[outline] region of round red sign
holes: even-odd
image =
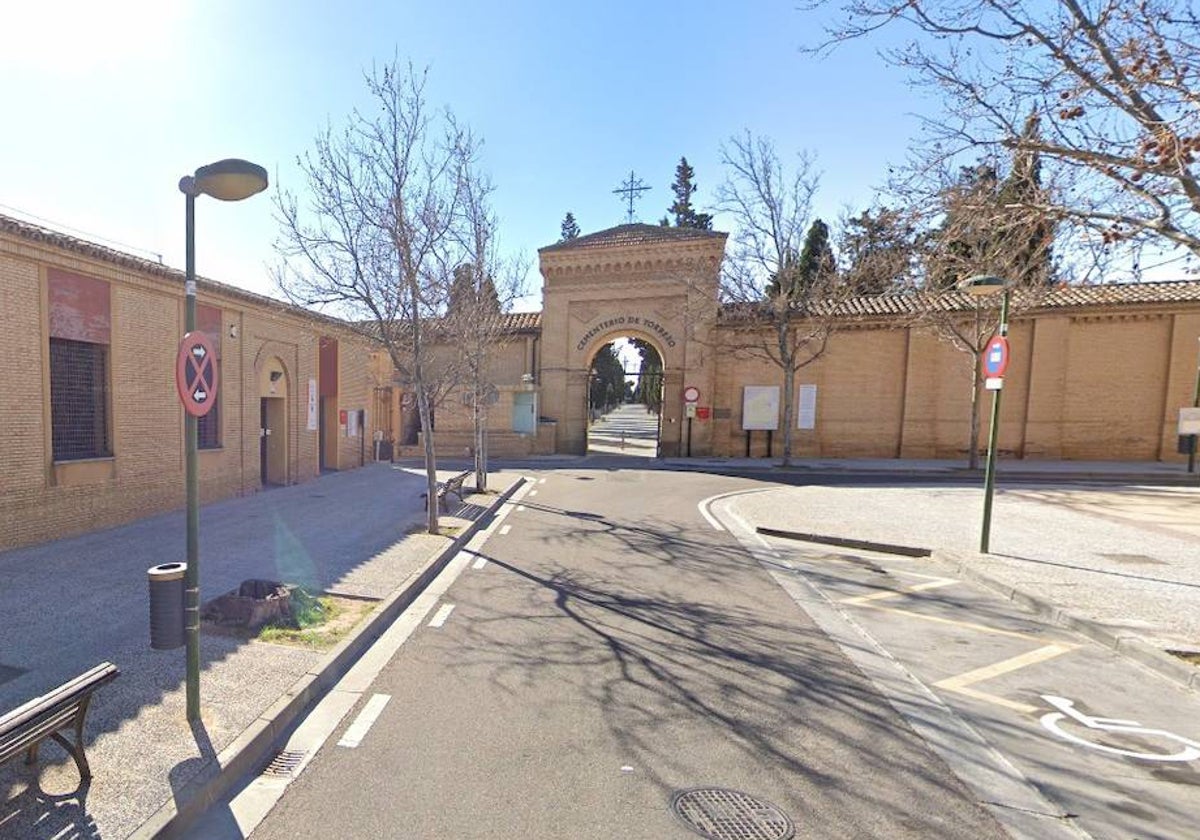
[[[684,389],[683,396],[685,402],[690,403],[697,403],[700,397],[700,392],[695,386],[689,386]]]
[[[204,332],[194,331],[185,335],[180,343],[177,357],[176,376],[177,389],[184,408],[188,414],[198,417],[206,415],[216,403],[218,383],[216,355],[211,339]]]
[[[983,356],[983,365],[986,376],[992,378],[1003,377],[1009,363],[1009,345],[1005,337],[997,335],[991,339],[985,349]]]

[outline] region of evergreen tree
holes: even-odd
[[[830,232],[828,226],[819,218],[813,221],[807,233],[797,264],[797,279],[806,290],[812,288],[820,277],[827,278],[836,274],[836,263],[830,241]]]
[[[616,351],[615,344],[610,343],[601,347],[592,361],[589,393],[590,407],[602,413],[606,413],[623,400],[625,392],[624,365]]]
[[[560,242],[568,241],[578,237],[580,234],[580,229],[572,213],[568,211],[561,225],[561,231]]]
[[[838,247],[846,266],[845,278],[856,294],[872,295],[901,291],[911,287],[914,281],[916,259],[920,245],[915,227],[900,211],[886,207],[879,207],[845,219]]]
[[[676,201],[668,208],[668,212],[674,216],[675,226],[711,230],[712,226],[712,215],[703,213],[697,213],[690,202],[697,186],[693,183],[694,171],[684,156],[676,168],[675,180],[671,187]]]
[[[497,314],[501,311],[499,295],[492,277],[484,277],[477,280],[474,266],[467,262],[454,269],[447,300],[447,312],[453,316],[468,313],[478,316]]]
[[[633,393],[634,400],[647,406],[650,411],[657,413],[661,411],[663,376],[663,362],[658,352],[653,345],[643,339],[634,337],[629,340],[637,350],[641,358],[638,381]]]
[[[1022,215],[1008,235],[1015,253],[1014,264],[1020,268],[1020,276],[1016,279],[1017,285],[1042,286],[1054,284],[1052,244],[1056,233],[1054,222],[1043,211],[1028,209],[1045,203],[1045,192],[1041,184],[1041,163],[1038,153],[1030,149],[1039,141],[1039,120],[1036,113],[1031,113],[1026,120],[1010,174],[998,190],[998,200],[1002,207],[1015,207]]]

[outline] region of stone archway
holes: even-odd
[[[683,388],[690,385],[711,394],[715,381],[712,354],[707,345],[717,315],[717,279],[726,233],[632,223],[539,249],[540,267],[544,278],[541,357],[542,413],[557,421],[555,450],[561,453],[584,454],[587,436],[587,391],[590,362],[600,346],[621,335],[646,338],[660,350],[663,363],[663,399],[660,455],[679,456],[683,447]],[[707,454],[712,447],[707,425],[692,437],[692,454]]]

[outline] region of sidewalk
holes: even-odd
[[[331,657],[351,643],[345,640],[333,651],[314,651],[202,632],[200,681],[203,724],[193,730],[185,720],[184,651],[149,649],[147,568],[183,558],[185,520],[182,510],[92,534],[0,554],[0,710],[8,710],[107,659],[120,667],[121,677],[95,694],[86,722],[87,753],[95,778],[81,789],[74,763],[53,743],[42,748],[39,775],[16,759],[0,768],[0,835],[6,838],[67,836],[125,838],[172,800],[177,806],[218,770],[215,758],[232,744],[271,725],[270,717],[302,703]],[[200,533],[202,601],[206,601],[253,577],[280,580],[388,603],[459,540],[422,534],[424,475],[387,465],[377,465],[203,507]],[[478,519],[499,496],[468,496],[465,514]],[[511,486],[517,476],[493,474],[493,490]],[[354,632],[362,635],[370,621],[368,616]]]
[[[1080,476],[1057,462],[1041,468],[1040,476],[1062,478],[1056,485],[999,487],[996,496],[990,535],[990,555],[979,554],[983,488],[956,482],[932,486],[814,486],[782,487],[735,497],[734,509],[748,524],[786,531],[932,549],[931,569],[940,566],[952,576],[978,577],[1059,623],[1070,625],[1104,643],[1126,651],[1182,683],[1200,687],[1196,670],[1163,651],[1200,651],[1200,487],[1160,486],[1093,487],[1072,485]],[[1109,476],[1147,476],[1154,465],[1139,465],[1140,471],[1112,464]],[[797,542],[836,555],[842,550]]]
[[[724,468],[740,471],[762,471],[768,473],[829,473],[883,476],[890,475],[950,480],[957,479],[967,482],[978,480],[982,486],[984,460],[981,456],[980,469],[970,470],[965,459],[834,459],[797,456],[788,467],[781,467],[781,458],[727,458],[705,457],[664,459],[658,463],[672,467],[714,471]],[[1032,460],[1001,458],[996,463],[997,484],[1033,480],[1093,481],[1200,486],[1200,473],[1187,474],[1185,463],[1170,463],[1154,461],[1100,461]]]

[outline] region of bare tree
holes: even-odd
[[[843,0],[840,20],[812,50],[819,53],[849,39],[870,38],[878,29],[908,27],[917,36],[906,47],[884,53],[886,57],[944,95],[942,112],[927,117],[928,140],[920,157],[924,164],[997,156],[1001,149],[1038,153],[1046,167],[1046,189],[1035,201],[1024,199],[1025,208],[1061,222],[1060,232],[1073,248],[1098,249],[1088,257],[1126,257],[1136,272],[1151,255],[1200,257],[1200,39],[1196,6],[1186,0],[931,0]],[[1032,136],[1022,129],[1031,110],[1041,122],[1041,131]],[[835,5],[834,0],[812,0],[806,9]]]
[[[276,211],[282,229],[276,247],[283,261],[276,273],[277,286],[294,303],[331,309],[383,346],[403,384],[414,391],[423,433],[428,500],[428,531],[438,533],[437,480],[431,409],[437,398],[436,366],[424,333],[426,322],[443,310],[447,292],[440,269],[455,244],[455,228],[462,215],[462,162],[471,159],[475,142],[448,111],[432,111],[425,100],[426,73],[393,62],[364,76],[374,111],[354,111],[340,132],[328,127],[316,137],[313,150],[297,159],[306,187],[303,204],[290,189],[276,193]]]
[[[802,272],[800,257],[818,178],[809,155],[799,154],[795,167],[787,171],[769,140],[747,133],[732,138],[721,148],[722,162],[728,169],[727,178],[718,191],[719,208],[733,218],[735,229],[732,248],[725,261],[720,285],[723,346],[739,356],[764,360],[780,369],[783,382],[783,465],[790,465],[793,453],[796,372],[823,355],[834,325],[837,302],[846,292],[830,262],[818,261],[819,270]]]
[[[482,492],[487,490],[489,408],[495,401],[497,393],[490,366],[497,352],[502,350],[509,336],[508,321],[502,315],[523,292],[528,266],[521,258],[503,259],[499,254],[497,231],[498,221],[490,204],[493,186],[489,178],[478,170],[473,161],[468,160],[460,167],[461,219],[458,234],[458,251],[463,261],[453,268],[449,301],[445,316],[439,324],[439,338],[458,350],[454,378],[471,413],[473,440],[472,450],[476,489]]]

